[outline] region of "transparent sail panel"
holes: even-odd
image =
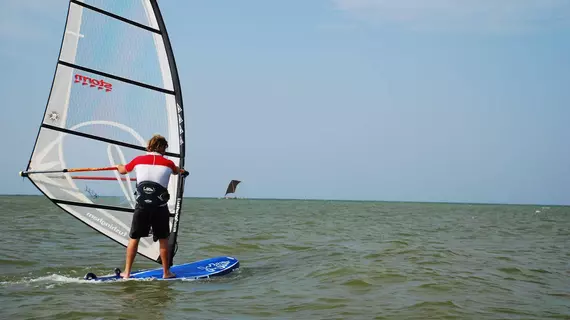
[[[42,127],[37,145],[43,147],[37,149],[32,158],[31,169],[37,171],[87,167],[108,167],[128,161],[142,152],[139,151],[73,135],[62,133],[48,129]],[[74,176],[114,178],[134,178],[133,174],[118,177],[116,171],[100,171],[98,172],[68,173],[46,174],[36,174],[29,177],[34,181],[41,181],[46,187],[45,193],[50,193],[52,198],[60,200],[75,201],[85,201],[91,203],[100,203],[110,205],[122,206],[132,208],[127,200],[132,199],[134,190],[132,183],[126,183],[121,180],[106,181],[70,179]],[[115,201],[110,202],[98,198],[102,196],[109,196],[116,197]],[[70,188],[77,192],[69,191]]]
[[[125,246],[128,244],[129,234],[132,217],[132,213],[127,213],[110,210],[75,206],[71,205],[59,204],[60,207],[72,214],[77,218],[88,225],[94,227],[100,232],[114,240]],[[154,260],[159,259],[159,246],[158,242],[153,242],[152,235],[148,237],[142,238],[139,244],[138,252]]]
[[[164,44],[161,35],[127,23],[72,3],[70,8],[77,16],[81,15],[81,22],[78,27],[71,28],[72,24],[66,29],[62,54],[60,60],[128,79],[169,90],[173,90],[169,68],[161,68],[161,56],[166,56]],[[75,45],[77,46],[75,53],[67,48]]]
[[[96,168],[113,166],[117,164],[125,164],[143,152],[134,149],[75,135],[60,132],[42,127],[37,143],[36,151],[33,155],[29,170],[37,171],[52,170],[59,170],[69,168],[95,167]],[[34,181],[41,182],[46,190],[42,190],[51,198],[59,200],[74,201],[82,201],[90,203],[116,206],[128,208],[134,208],[134,192],[136,182],[134,172],[126,175],[121,175],[116,171],[98,171],[94,172],[36,174],[29,177]],[[173,175],[170,179],[169,189],[176,186],[179,177]],[[177,157],[169,157],[176,165],[179,161]],[[169,210],[174,211],[174,202],[170,201]]]
[[[87,224],[110,237],[125,245],[128,240],[128,234],[135,204],[134,192],[136,188],[136,178],[134,174],[121,175],[114,171],[100,171],[94,172],[34,174],[29,177],[43,193],[53,200],[78,203],[84,205],[98,205],[112,208],[102,209],[60,204],[61,208],[72,207],[69,212]],[[140,153],[139,151],[73,135],[63,133],[42,127],[37,145],[44,147],[34,152],[29,170],[53,170],[67,168],[88,167],[104,167],[128,161]],[[177,176],[171,176],[171,185],[176,183]],[[169,209],[174,212],[174,203],[169,203]],[[157,255],[148,257],[154,259],[158,259],[158,250]],[[151,243],[147,246],[155,249]],[[123,231],[118,232],[117,228]]]
[[[48,104],[48,111],[43,123],[55,126],[141,146],[146,146],[146,141],[154,134],[161,134],[169,140],[169,153],[179,153],[178,138],[178,123],[176,112],[174,96],[123,82],[95,75],[95,74],[74,69],[63,65],[59,65],[56,72],[56,81],[54,85],[54,92],[59,94],[53,94]]]
[[[155,21],[152,16],[150,18],[148,13],[152,14],[149,9],[151,8],[149,0],[85,0],[84,3],[101,9],[111,13],[141,24],[152,28],[159,29]]]

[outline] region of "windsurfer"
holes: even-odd
[[[169,225],[170,212],[167,205],[170,196],[167,189],[171,174],[181,174],[187,176],[188,172],[178,167],[170,160],[164,157],[168,144],[167,140],[159,135],[154,135],[149,142],[147,148],[147,154],[135,157],[132,161],[125,165],[120,164],[116,166],[120,174],[125,174],[135,170],[137,181],[136,203],[130,231],[126,255],[126,265],[121,277],[129,279],[131,270],[138,248],[140,238],[149,236],[149,231],[152,226],[154,242],[159,241],[160,258],[163,266],[163,278],[171,278],[176,276],[170,270],[168,252],[168,238],[170,234]]]

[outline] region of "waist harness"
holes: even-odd
[[[168,190],[164,187],[158,183],[151,181],[143,181],[138,183],[137,184],[136,190],[135,194],[137,203],[138,204],[143,207],[159,207],[166,206],[168,201],[170,197]]]

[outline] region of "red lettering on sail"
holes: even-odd
[[[91,87],[95,88],[95,87],[99,90],[103,90],[103,89],[107,92],[113,91],[112,90],[112,84],[105,81],[103,79],[99,80],[88,77],[83,75],[77,74],[75,74],[75,83],[80,83],[85,86],[85,85],[89,85]]]

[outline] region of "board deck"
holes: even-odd
[[[154,269],[132,272],[130,277],[134,279],[172,280],[195,279],[202,279],[217,276],[225,275],[239,268],[239,262],[236,258],[224,256],[220,256],[199,261],[178,265],[171,266],[171,270],[176,276],[175,278],[163,279],[162,276],[163,274],[162,267]],[[111,281],[122,280],[122,278],[116,273],[112,275],[107,275],[99,277],[92,273],[88,273],[85,277],[85,280],[96,281]]]

